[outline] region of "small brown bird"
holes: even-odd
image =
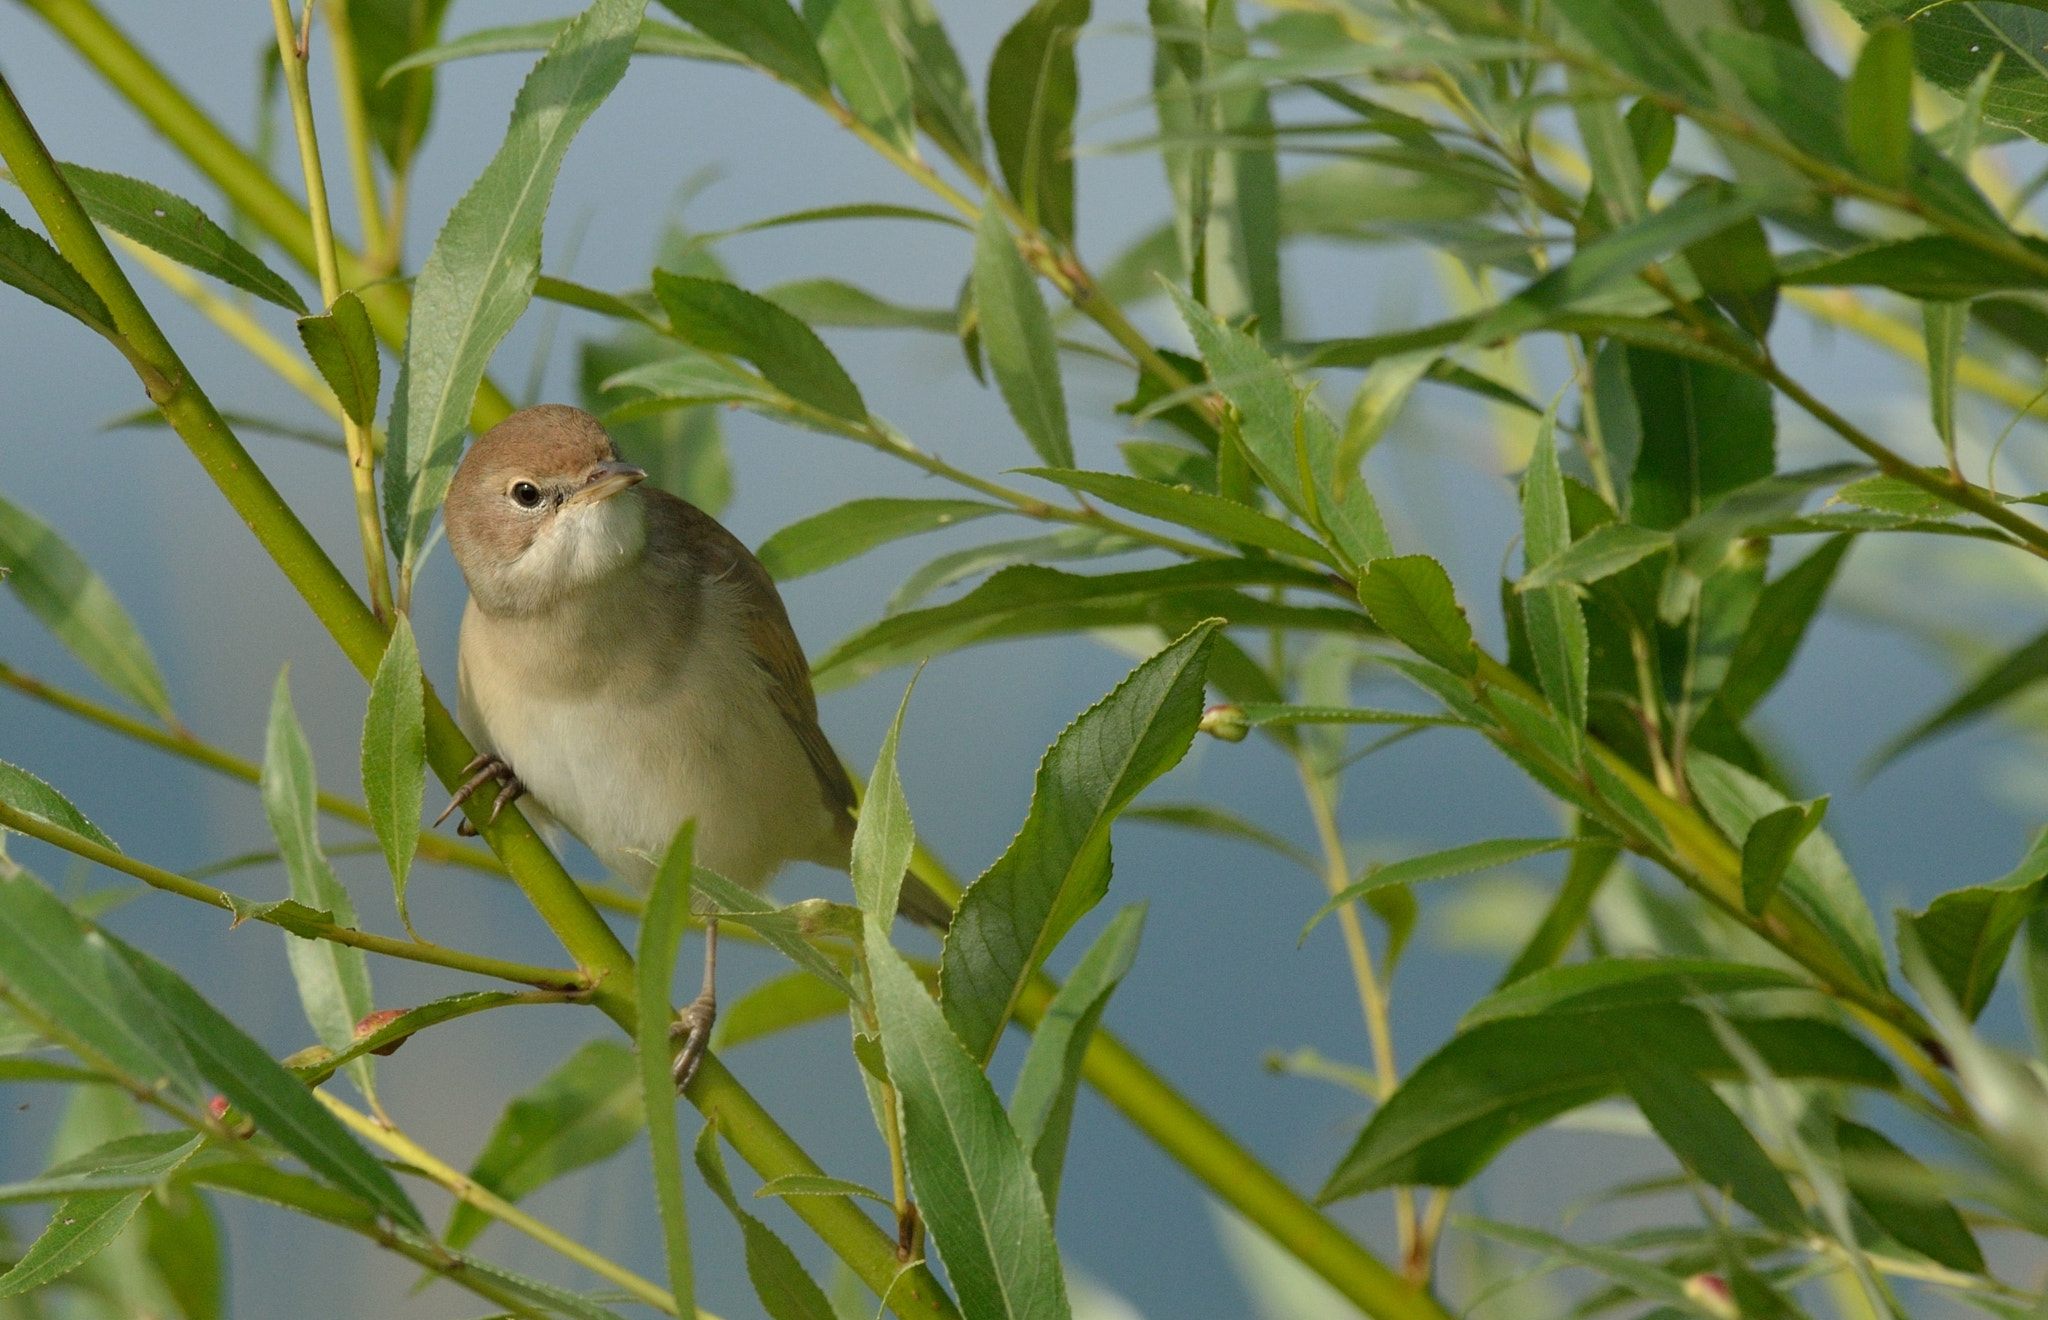
[[[617,873],[644,885],[683,820],[696,819],[696,862],[741,884],[760,889],[790,859],[847,868],[856,798],[848,775],[819,725],[808,665],[772,579],[752,553],[709,514],[643,481],[595,417],[577,408],[546,404],[517,412],[473,442],[453,479],[444,513],[449,545],[470,589],[459,646],[459,723],[481,753],[448,811],[494,780],[501,784],[492,813],[523,794]],[[675,1067],[678,1087],[688,1084],[715,1015],[716,924],[708,925],[704,991],[679,1026],[690,1038]],[[949,911],[930,889],[906,884],[904,914],[942,927]]]

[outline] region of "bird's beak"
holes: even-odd
[[[648,474],[642,469],[623,462],[607,462],[598,465],[592,472],[585,484],[570,496],[570,502],[596,503],[604,500],[644,480]]]

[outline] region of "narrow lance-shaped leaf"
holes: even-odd
[[[670,1067],[673,1013],[669,996],[679,942],[687,925],[692,887],[695,820],[684,821],[670,845],[654,881],[642,918],[636,952],[635,976],[638,1015],[636,1033],[639,1079],[670,1286],[680,1314],[690,1314],[693,1307],[694,1277],[677,1126],[675,1086]]]
[[[829,91],[828,75],[809,27],[784,0],[661,0],[667,8],[708,37],[753,64],[813,96]]]
[[[546,51],[568,25],[571,19],[549,19],[528,23],[481,29],[423,48],[389,65],[380,76],[386,84],[410,72],[425,70],[448,62],[493,54]],[[695,33],[657,20],[644,18],[635,46],[635,54],[663,56],[732,63],[746,62],[731,48]],[[352,7],[351,14],[362,12]]]
[[[1974,1274],[1984,1273],[1986,1265],[1982,1252],[1961,1215],[1940,1193],[1937,1176],[1878,1131],[1839,1117],[1835,1120],[1835,1145],[1841,1157],[1844,1180],[1855,1201],[1885,1231],[1902,1244],[1951,1269]]]
[[[757,985],[733,1002],[721,1004],[711,1044],[712,1050],[722,1053],[747,1042],[845,1014],[849,998],[837,988],[802,970],[786,973]]]
[[[1057,239],[1071,244],[1074,232],[1073,120],[1080,90],[1073,44],[1091,12],[1091,0],[1038,0],[999,41],[989,67],[987,94],[988,127],[998,162],[1010,192],[1031,222],[1042,226]]]
[[[303,346],[351,420],[364,427],[373,425],[379,396],[381,364],[375,334],[363,305],[355,292],[343,291],[325,314],[300,318],[297,324]]]
[[[1778,294],[1777,269],[1762,224],[1753,215],[1687,246],[1683,252],[1703,291],[1754,338],[1760,341],[1767,336],[1774,317]],[[1724,186],[1717,190],[1725,196],[1732,192]]]
[[[913,680],[883,741],[864,793],[851,848],[851,879],[865,922],[887,931],[895,918],[905,870],[909,866],[917,839],[897,768],[897,749],[903,720],[914,685]]]
[[[111,313],[99,296],[44,237],[16,223],[4,210],[0,210],[0,280],[70,315],[98,333],[111,338],[116,334]]]
[[[991,202],[984,204],[976,238],[973,285],[981,339],[1008,409],[1043,462],[1058,467],[1072,467],[1074,462],[1055,334],[1037,286],[1037,278],[1019,252],[1000,208]]]
[[[71,802],[49,784],[33,774],[9,763],[0,760],[0,802],[13,809],[48,822],[118,852],[118,845],[79,811]]]
[[[1640,158],[1615,97],[1606,94],[1588,74],[1576,68],[1566,70],[1573,112],[1600,201],[1609,224],[1624,225],[1639,219],[1645,208],[1647,187]]]
[[[566,28],[522,85],[505,139],[484,171],[453,208],[416,280],[405,356],[393,405],[385,480],[386,532],[400,557],[402,582],[408,584],[459,457],[460,437],[491,355],[526,307],[539,272],[542,227],[555,179],[574,135],[625,74],[646,0],[596,0]]]
[[[1304,533],[1248,505],[1200,491],[1189,490],[1123,474],[1053,469],[1020,469],[1027,474],[1096,496],[1113,504],[1145,516],[1157,518],[1224,541],[1256,546],[1339,567],[1331,552]]]
[[[246,247],[236,241],[192,203],[146,181],[66,163],[62,168],[66,181],[93,220],[173,260],[296,313],[304,314],[308,309],[299,292]]]
[[[2004,960],[2021,923],[2039,908],[2048,870],[2048,831],[2037,835],[2028,853],[2011,873],[1991,883],[1942,893],[1922,913],[1898,912],[1899,927],[1915,936],[1928,965],[1941,977],[1963,1015],[1973,1021],[1981,1014],[1997,985]]]
[[[1456,601],[1454,589],[1442,565],[1428,556],[1414,555],[1376,559],[1359,575],[1358,598],[1381,628],[1423,658],[1465,679],[1477,674],[1478,660],[1468,619]]]
[[[1885,766],[1910,749],[1936,735],[1975,720],[2048,677],[2048,632],[2043,632],[1996,661],[1935,712],[1898,736],[1871,760],[1873,770]]]
[[[25,606],[93,673],[112,690],[168,723],[175,722],[166,684],[140,631],[104,581],[55,530],[25,510],[0,497],[0,569],[9,570],[0,575]]]
[[[390,870],[401,920],[411,929],[406,899],[408,875],[418,841],[425,783],[424,681],[410,624],[405,614],[400,614],[373,680],[362,733],[361,768],[366,805]]]
[[[611,1040],[593,1040],[583,1045],[537,1086],[510,1101],[468,1174],[479,1185],[512,1203],[572,1171],[600,1162],[629,1145],[645,1123],[638,1064],[632,1051]],[[492,1222],[481,1210],[458,1200],[443,1236],[448,1245],[459,1248],[473,1241]]]
[[[1742,638],[1733,653],[1715,701],[1739,721],[1782,679],[1819,609],[1853,538],[1840,534],[1824,542],[1813,553],[1765,587]]]
[[[892,23],[892,6],[885,0],[803,0],[804,17],[817,39],[818,51],[837,88],[857,118],[902,152],[914,154],[911,75]]]
[[[1753,822],[1742,844],[1741,877],[1744,907],[1752,916],[1761,916],[1783,880],[1796,850],[1820,823],[1826,813],[1828,798],[1822,797],[1809,802],[1790,804],[1767,813]]]
[[[268,1052],[191,988],[177,973],[145,954],[108,937],[104,937],[172,1021],[204,1077],[266,1134],[336,1187],[371,1204],[396,1223],[424,1234],[430,1230],[387,1167],[370,1155],[296,1077],[272,1059]]]
[[[1746,1127],[1710,1087],[1691,1072],[1642,1050],[1629,1050],[1621,1071],[1631,1098],[1685,1167],[1714,1191],[1727,1194],[1771,1228],[1794,1235],[1804,1234],[1807,1219],[1785,1178]]]
[[[1913,31],[1904,23],[1885,21],[1870,29],[1846,88],[1843,133],[1851,155],[1858,167],[1874,181],[1895,187],[1905,186],[1913,138],[1912,117]]]
[[[1597,0],[1564,0],[1560,7],[1568,21],[1595,50],[1628,73],[1656,87],[1697,104],[1711,105],[1714,99],[1709,79],[1686,42],[1674,31],[1656,0],[1619,0],[1616,4]]]
[[[762,564],[779,583],[794,580],[846,561],[879,546],[904,537],[941,529],[1006,510],[1000,506],[971,500],[871,497],[854,500],[784,527],[761,544],[756,553]]]
[[[1009,1108],[1011,1122],[1032,1159],[1049,1215],[1056,1214],[1064,1160],[1085,1054],[1108,1001],[1135,960],[1146,910],[1142,903],[1122,909],[1097,938],[1052,999],[1034,1032],[1032,1042],[1015,1084]]]
[[[979,167],[982,160],[982,138],[973,92],[966,74],[931,0],[884,0],[898,9],[895,21],[902,35],[913,85],[913,106],[917,124],[948,154],[970,167]]]
[[[703,1125],[694,1147],[695,1163],[709,1190],[725,1205],[741,1229],[748,1275],[770,1320],[836,1320],[835,1312],[822,1289],[807,1273],[793,1251],[767,1225],[742,1207],[730,1184],[719,1145],[719,1128],[715,1117]]]
[[[1567,735],[1574,761],[1582,757],[1589,675],[1589,644],[1582,607],[1571,587],[1559,585],[1524,592],[1524,620],[1541,685]],[[1560,555],[1570,546],[1572,538],[1555,441],[1555,410],[1553,406],[1538,431],[1530,463],[1522,484],[1524,551],[1527,564],[1532,568]]]
[[[746,358],[770,383],[793,398],[832,415],[857,423],[866,421],[867,411],[858,389],[831,352],[807,325],[775,304],[724,281],[678,275],[659,270],[654,273],[654,289],[678,337],[702,350]]]
[[[1509,838],[1464,845],[1370,868],[1364,878],[1333,895],[1313,916],[1302,931],[1303,940],[1327,915],[1343,905],[1389,886],[1424,882],[1500,867],[1541,854],[1577,847],[1582,840],[1575,838],[1547,838],[1519,839]]]
[[[261,781],[262,803],[286,866],[292,900],[312,910],[331,912],[337,925],[353,928],[358,922],[351,897],[332,870],[319,845],[317,833],[317,788],[311,750],[293,709],[287,670],[281,671],[273,692]],[[321,1043],[336,1052],[349,1047],[357,1024],[375,1009],[366,956],[360,948],[288,934],[284,936],[293,974],[305,1013]],[[375,1077],[370,1058],[358,1058],[348,1069],[350,1078],[368,1095],[375,1095]]]
[[[129,1224],[148,1193],[136,1192],[99,1192],[67,1199],[58,1208],[46,1229],[0,1278],[0,1298],[12,1297],[53,1284],[109,1247]]]
[[[1143,788],[1179,761],[1191,744],[1201,714],[1206,663],[1219,622],[1202,623],[1133,671],[1117,688],[1065,729],[1039,765],[1027,821],[1008,849],[965,893],[945,943],[941,979],[946,1020],[973,1056],[988,1059],[1023,987],[1058,941],[1106,892],[1110,871],[1110,828],[1117,815]]]
[[[1070,1312],[1051,1221],[1032,1163],[982,1070],[882,930],[869,925],[865,943],[888,1072],[902,1104],[907,1163],[919,1205],[967,1315],[996,1320],[1070,1320]]]

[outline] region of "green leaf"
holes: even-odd
[[[1252,726],[1315,724],[1341,724],[1404,725],[1414,727],[1474,727],[1463,717],[1364,707],[1336,706],[1332,707],[1277,703],[1252,702],[1241,707],[1244,718]]]
[[[1784,283],[1807,286],[1884,286],[1912,298],[1935,301],[1958,301],[2004,290],[2034,290],[2048,287],[2048,279],[2036,271],[1946,235],[1926,235],[1859,248],[1841,255],[1783,265],[1779,276]],[[2044,250],[2037,240],[2026,245],[2038,253]]]
[[[1426,660],[1466,679],[1477,674],[1478,661],[1469,622],[1456,600],[1454,589],[1441,564],[1424,554],[1376,559],[1365,568],[1358,580],[1358,600],[1383,630]]]
[[[1578,598],[1571,588],[1563,585],[1523,591],[1523,616],[1542,690],[1558,716],[1568,740],[1571,761],[1583,760],[1588,693],[1589,649],[1585,620]],[[1554,407],[1540,425],[1522,488],[1524,552],[1527,565],[1532,568],[1563,554],[1573,540],[1556,450]]]
[[[1341,906],[1389,886],[1418,883],[1499,868],[1541,854],[1577,847],[1581,841],[1576,838],[1526,838],[1493,840],[1464,845],[1387,864],[1370,866],[1362,879],[1333,895],[1312,917],[1301,933],[1304,940],[1319,922]]]
[[[2048,677],[2048,632],[2043,632],[1984,669],[1944,705],[1892,740],[1871,762],[1873,769],[1882,767],[1931,737],[1972,721],[2032,687],[2044,677]]]
[[[1841,1156],[1844,1179],[1856,1202],[1891,1238],[1950,1269],[1978,1275],[1986,1271],[1986,1262],[1964,1219],[1939,1191],[1939,1183],[1934,1174],[1878,1131],[1838,1116],[1835,1120],[1835,1144]]]
[[[1685,1281],[1671,1272],[1616,1249],[1581,1244],[1544,1231],[1462,1215],[1455,1223],[1478,1234],[1594,1271],[1620,1286],[1627,1294],[1669,1304],[1649,1313],[1663,1320],[1676,1316],[1713,1316],[1685,1289]]]
[[[118,334],[111,313],[97,293],[43,236],[18,224],[4,210],[0,210],[0,280],[70,315],[103,336],[111,338]]]
[[[1827,810],[1828,798],[1824,796],[1809,802],[1791,804],[1763,814],[1750,827],[1741,847],[1741,880],[1744,908],[1753,916],[1762,916],[1785,876],[1796,850],[1819,825]]]
[[[296,325],[307,353],[333,391],[344,412],[361,427],[373,426],[379,394],[381,365],[375,334],[362,303],[354,292],[343,291],[325,315],[301,317]]]
[[[0,760],[0,803],[64,829],[118,852],[120,847],[80,812],[61,793],[32,773]]]
[[[800,320],[769,301],[723,281],[678,275],[658,269],[654,274],[654,290],[670,318],[676,335],[699,349],[741,357],[753,363],[768,381],[791,397],[834,416],[858,423],[866,421],[867,412],[857,387],[816,334]]]
[[[978,173],[982,158],[981,132],[971,85],[931,0],[891,0],[897,12],[893,19],[904,40],[913,87],[913,107],[917,125],[954,160]]]
[[[528,76],[516,99],[506,136],[491,161],[451,211],[415,281],[407,342],[392,410],[385,473],[385,522],[390,542],[399,553],[401,582],[408,587],[460,455],[460,438],[491,355],[525,309],[539,273],[543,222],[560,165],[576,133],[625,73],[646,0],[595,0],[568,26]],[[720,2],[712,8],[736,10],[744,6]]]
[[[886,301],[854,285],[836,279],[822,278],[789,282],[762,290],[761,296],[812,326],[915,329],[952,336],[957,330],[957,315],[952,309],[907,307]]]
[[[1509,966],[1503,971],[1495,997],[1554,967],[1576,939],[1603,884],[1615,870],[1619,851],[1617,843],[1605,830],[1582,818],[1579,827],[1580,845],[1571,856],[1562,884],[1543,916]]]
[[[1193,530],[1218,540],[1255,546],[1339,567],[1338,561],[1327,549],[1296,529],[1238,501],[1122,474],[1027,467],[1019,471],[1073,489],[1084,491],[1119,507]]]
[[[772,1198],[787,1198],[812,1195],[862,1197],[884,1205],[891,1204],[889,1198],[863,1185],[845,1180],[819,1175],[786,1175],[769,1180],[754,1193],[755,1199]]]
[[[90,671],[115,692],[167,723],[176,723],[165,682],[136,625],[97,573],[50,527],[25,510],[0,497],[0,564],[1,574],[20,600]]]
[[[400,613],[372,683],[362,734],[361,769],[365,800],[393,880],[399,914],[409,930],[411,926],[406,903],[407,879],[418,841],[425,786],[424,680],[409,620]]]
[[[832,986],[805,971],[790,972],[761,983],[731,1004],[721,1004],[711,1044],[712,1050],[722,1053],[742,1044],[845,1013],[848,1005],[848,997]]]
[[[122,1193],[109,1192],[88,1194],[65,1201],[58,1208],[45,1231],[0,1278],[0,1298],[11,1297],[50,1285],[93,1258],[120,1236],[148,1194],[147,1190]]]
[[[881,929],[870,925],[865,942],[888,1071],[902,1105],[907,1163],[919,1204],[966,1314],[996,1320],[1069,1320],[1070,1313],[1052,1223],[1032,1163],[981,1068]],[[957,921],[947,946],[948,966],[960,926]]]
[[[365,111],[376,144],[394,171],[402,177],[410,170],[418,148],[428,131],[434,100],[434,77],[424,72],[394,73],[394,66],[406,57],[437,42],[449,0],[351,0],[344,10],[354,37],[356,73]],[[551,34],[532,48],[543,49],[554,38]]]
[[[1753,216],[1685,247],[1684,255],[1703,291],[1754,338],[1760,341],[1766,339],[1774,317],[1778,294],[1777,269],[1762,224]]]
[[[1310,854],[1291,842],[1238,815],[1208,804],[1146,802],[1126,809],[1122,817],[1128,821],[1138,821],[1244,841],[1267,849],[1314,873],[1319,871],[1319,864]]]
[[[849,1000],[855,997],[852,986],[838,966],[812,945],[807,937],[811,930],[804,903],[781,909],[768,900],[705,868],[697,868],[692,882],[700,896],[708,900],[722,918],[748,927],[776,950]],[[822,904],[824,900],[810,900],[806,903]]]
[[[1642,446],[1633,475],[1630,508],[1632,522],[1651,529],[1671,529],[1704,510],[1715,497],[1772,475],[1776,466],[1773,403],[1770,385],[1754,375],[1653,350],[1633,348],[1628,352],[1629,372],[1639,410]]]
[[[702,1128],[694,1146],[695,1163],[708,1188],[725,1205],[741,1228],[748,1275],[770,1320],[835,1320],[835,1314],[822,1289],[811,1279],[792,1250],[758,1218],[746,1212],[733,1192],[718,1143],[719,1129],[715,1115]]]
[[[468,1174],[479,1185],[512,1203],[568,1173],[603,1161],[631,1143],[645,1123],[638,1063],[630,1050],[612,1040],[593,1040],[584,1044],[536,1086],[510,1101]],[[450,1247],[461,1248],[473,1241],[492,1222],[481,1210],[458,1200],[443,1237]]]
[[[309,309],[297,290],[191,203],[149,182],[71,164],[61,166],[65,179],[89,215],[99,223],[171,259],[288,310],[304,315]]]
[[[1043,461],[1057,467],[1071,467],[1074,461],[1056,341],[1051,321],[1037,287],[1037,277],[1020,254],[1000,208],[991,201],[983,207],[975,245],[973,287],[981,337],[1000,390],[1013,417]]]
[[[1808,1229],[1807,1219],[1787,1181],[1742,1122],[1706,1083],[1684,1068],[1666,1062],[1645,1050],[1625,1051],[1622,1073],[1628,1093],[1668,1147],[1694,1176],[1715,1191],[1730,1196],[1769,1227],[1801,1237]]]
[[[261,780],[262,802],[288,872],[291,899],[314,911],[331,912],[337,925],[352,927],[359,925],[351,897],[333,872],[318,843],[317,787],[311,750],[293,709],[287,670],[281,671],[273,692]],[[365,954],[359,948],[287,933],[285,943],[297,989],[308,1020],[322,1044],[337,1052],[354,1042],[356,1024],[376,1009]],[[350,1077],[367,1096],[375,1093],[374,1070],[368,1058],[360,1058],[348,1068]]]
[[[1624,225],[1640,219],[1647,205],[1647,182],[1635,142],[1619,110],[1617,97],[1607,94],[1587,71],[1573,67],[1566,70],[1573,112],[1597,194],[1610,225]]]
[[[1074,233],[1073,119],[1080,91],[1073,45],[1091,13],[1091,0],[1038,0],[1000,40],[991,59],[986,97],[989,132],[1005,182],[1029,221],[1041,226],[1061,242],[1072,244]]]
[[[1012,1093],[1008,1114],[1020,1141],[1030,1151],[1049,1217],[1056,1215],[1064,1160],[1085,1054],[1109,999],[1134,962],[1145,916],[1145,904],[1124,907],[1100,934],[1053,997],[1036,1029]]]
[[[1827,832],[1815,828],[1796,848],[1783,880],[1782,895],[1825,932],[1838,951],[1871,987],[1883,988],[1887,985],[1883,950],[1876,923],[1849,867]],[[1697,801],[1729,839],[1745,838],[1759,819],[1790,804],[1786,798],[1761,780],[1705,752],[1694,750],[1687,758],[1686,771]]]
[[[914,678],[885,737],[861,800],[861,807],[851,846],[850,878],[865,922],[887,931],[896,917],[901,886],[916,845],[916,834],[897,769],[897,748],[902,724],[914,685]]]
[[[770,536],[756,551],[761,563],[778,582],[791,581],[845,562],[881,545],[906,537],[952,526],[992,514],[1010,512],[1005,507],[974,500],[869,497],[855,500],[793,523]]]
[[[1237,589],[1254,585],[1296,585],[1319,589],[1328,579],[1276,561],[1226,558],[1116,574],[1077,575],[1032,565],[1005,568],[964,597],[946,604],[889,616],[838,643],[814,663],[813,678],[820,691],[828,691],[897,664],[996,639],[1131,624],[1183,627],[1192,619],[1220,616],[1234,625],[1287,627],[1374,636],[1370,622],[1355,609],[1278,605]]]
[[[768,387],[760,378],[693,350],[685,349],[677,353],[647,361],[603,378],[599,383],[601,391],[642,390],[651,398],[622,404],[601,415],[608,427],[679,407],[731,402],[754,405],[771,414],[787,412],[785,396]]]
[[[171,969],[142,953],[106,936],[108,942],[173,1023],[204,1077],[237,1109],[251,1117],[262,1131],[339,1189],[370,1203],[396,1223],[423,1234],[429,1232],[421,1216],[384,1165],[373,1158],[295,1076],[274,1061],[266,1050],[212,1006]]]
[[[380,82],[387,85],[401,75],[458,60],[495,54],[546,51],[572,20],[552,19],[523,24],[482,29],[427,47],[390,64],[380,75]],[[653,19],[643,19],[632,53],[734,63],[745,62],[732,49],[700,35]],[[351,14],[359,7],[352,4]]]
[[[38,1034],[59,1042],[95,1070],[121,1079],[130,1087],[148,1089],[162,1083],[166,1097],[196,1113],[203,1107],[207,1095],[194,1061],[170,1015],[110,948],[104,936],[72,913],[51,892],[25,870],[0,866],[0,995]]]
[[[1573,28],[1600,54],[1631,75],[1663,91],[1700,106],[1711,106],[1715,100],[1708,76],[1684,41],[1672,28],[1655,0],[1566,0],[1560,7]]]
[[[1994,991],[2012,940],[2022,924],[2042,906],[2044,876],[2048,876],[2048,839],[2038,836],[2028,854],[2012,873],[1989,885],[1967,887],[1939,895],[1923,913],[1899,912],[1900,928],[1910,928],[1928,962],[1948,988],[1958,1007],[1971,1021],[1979,1017]]]
[[[893,615],[913,608],[933,593],[964,580],[1022,564],[1095,558],[1123,554],[1139,548],[1140,543],[1129,537],[1091,527],[1071,526],[1046,535],[976,545],[937,557],[910,574],[888,600],[883,613]]]
[[[1817,550],[1764,588],[1743,636],[1730,657],[1727,672],[1715,700],[1738,721],[1749,713],[1787,671],[1812,620],[1816,617],[1842,559],[1853,540],[1849,535],[1837,535],[1824,542]]]
[[[1228,326],[1176,289],[1168,290],[1202,355],[1209,375],[1235,409],[1243,452],[1259,476],[1290,510],[1320,532],[1355,566],[1395,553],[1377,506],[1360,472],[1340,465],[1341,435],[1312,397],[1299,390],[1285,368],[1250,336]]]
[[[1110,828],[1117,816],[1148,784],[1180,761],[1193,740],[1202,706],[1207,659],[1220,623],[1213,620],[1198,625],[1133,671],[1119,686],[1065,729],[1039,764],[1028,818],[1010,846],[965,893],[945,943],[941,980],[946,1020],[972,1055],[985,1061],[992,1053],[1022,989],[1066,932],[1104,896],[1110,877]]]
[[[1559,314],[1632,278],[1652,264],[1752,219],[1763,199],[1725,187],[1702,184],[1640,221],[1614,230],[1582,246],[1568,262],[1536,280],[1511,299],[1486,313],[1467,333],[1466,342],[1477,345],[1493,344],[1545,325]]]
[[[228,1306],[224,1232],[209,1198],[194,1187],[181,1184],[144,1202],[146,1257],[184,1320],[226,1320]]]
[[[1924,336],[1927,350],[1931,417],[1937,434],[1954,470],[1960,471],[1956,458],[1956,430],[1955,397],[1957,368],[1963,352],[1964,336],[1969,317],[1969,307],[1967,301],[1928,302],[1923,307]]]
[[[365,1054],[389,1054],[425,1028],[467,1015],[528,1001],[521,993],[506,991],[470,991],[447,996],[389,1016],[378,1015],[373,1030],[360,1030],[347,1049],[335,1053],[323,1047],[301,1053],[311,1058],[309,1062],[293,1062],[286,1064],[308,1087],[322,1084],[344,1065]],[[277,908],[298,907],[294,904],[286,903],[265,906]],[[331,922],[331,914],[308,914]]]
[[[1495,1020],[1462,1032],[1420,1065],[1372,1118],[1319,1194],[1323,1203],[1394,1185],[1462,1186],[1515,1138],[1560,1114],[1622,1090],[1619,1049],[1635,1044],[1669,1064],[1709,1079],[1742,1079],[1745,1075],[1698,1010],[1679,1003]],[[1819,1078],[1868,1087],[1893,1088],[1897,1078],[1865,1044],[1832,1023],[1795,1017],[1734,1020],[1735,1029],[1783,1076]]]
[[[886,0],[803,0],[804,17],[816,37],[819,54],[844,99],[858,119],[902,152],[914,154],[911,77],[891,20],[893,8]]]
[[[1875,181],[1897,189],[1907,186],[1907,170],[1913,138],[1912,115],[1913,42],[1911,30],[1903,23],[1880,23],[1870,29],[1846,88],[1843,134],[1851,156],[1863,173]]]
[[[693,1270],[676,1115],[676,1090],[671,1072],[671,1027],[675,1020],[670,997],[678,945],[687,926],[693,882],[694,818],[680,826],[654,879],[642,917],[636,951],[635,973],[637,1006],[636,1045],[639,1080],[671,1293],[681,1314],[693,1311]]]
[[[829,77],[811,31],[785,0],[660,0],[667,8],[706,36],[745,60],[813,97],[829,94]]]
[[[1798,988],[1807,984],[1788,972],[1748,964],[1693,958],[1604,958],[1593,961],[1539,969],[1511,982],[1473,1006],[1458,1023],[1461,1031],[1496,1020],[1691,1002],[1702,996]]]
[[[1672,535],[1626,523],[1606,523],[1541,562],[1515,584],[1517,592],[1567,584],[1584,585],[1602,581],[1673,545]]]

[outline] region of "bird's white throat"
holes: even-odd
[[[479,583],[471,572],[472,591],[495,613],[529,614],[551,608],[568,596],[636,562],[645,550],[647,535],[645,504],[636,492],[630,489],[604,499],[565,502],[540,530],[525,551],[509,562],[488,568],[488,583]]]

